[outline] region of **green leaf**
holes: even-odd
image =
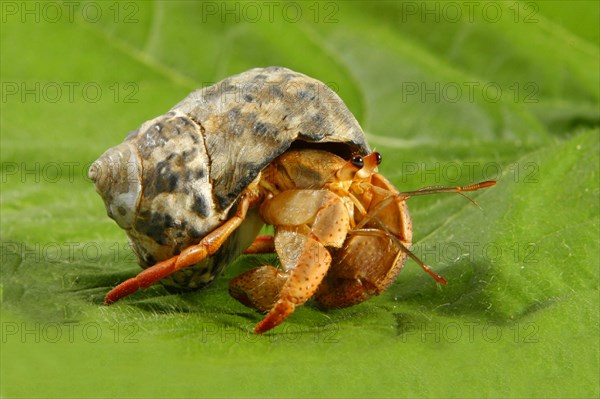
[[[599,182],[600,68],[597,2],[377,2],[64,2],[3,2],[1,33],[1,287],[1,395],[8,397],[599,397]],[[261,337],[250,332],[262,317],[233,300],[227,293],[228,280],[262,260],[255,256],[240,257],[210,288],[177,296],[156,285],[107,308],[102,297],[113,286],[140,271],[121,231],[108,217],[85,172],[90,163],[144,121],[163,113],[192,90],[255,66],[282,65],[325,81],[341,95],[366,131],[369,143],[384,155],[380,171],[403,192],[433,185],[460,185],[497,178],[497,186],[471,194],[481,210],[460,196],[444,194],[409,199],[415,234],[414,252],[450,282],[439,286],[411,260],[387,292],[355,307],[324,312],[310,303],[298,309],[285,323]]]

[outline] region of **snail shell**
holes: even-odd
[[[240,194],[271,161],[291,147],[313,146],[327,149],[345,157],[353,153],[366,154],[370,152],[362,130],[341,99],[323,83],[285,68],[271,67],[253,69],[192,93],[165,114],[146,122],[127,136],[124,142],[108,150],[91,166],[89,174],[105,204],[108,216],[114,219],[126,232],[140,265],[145,268],[175,255],[185,248],[196,243],[230,217]],[[253,241],[263,223],[256,212],[251,210],[243,224],[214,255],[191,268],[184,269],[162,280],[164,285],[180,289],[196,289],[209,283]]]

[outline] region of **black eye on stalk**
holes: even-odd
[[[382,161],[382,157],[380,153],[376,152],[374,152],[374,153],[376,157],[376,162],[378,166]]]
[[[362,168],[364,165],[363,157],[359,155],[356,155],[352,157],[351,161],[353,165],[359,168]]]

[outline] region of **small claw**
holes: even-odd
[[[255,327],[254,332],[258,334],[261,334],[279,325],[288,317],[294,312],[295,308],[295,304],[287,300],[280,299],[263,320]]]
[[[269,330],[277,326],[293,313],[296,307],[301,305],[311,298],[321,283],[331,263],[331,256],[328,251],[322,244],[315,240],[308,238],[305,242],[299,253],[295,267],[290,270],[286,280],[280,290],[278,299],[274,306],[260,323],[255,327],[255,332],[259,334]]]

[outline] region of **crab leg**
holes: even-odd
[[[331,263],[331,257],[329,253],[323,245],[317,241],[309,237],[302,248],[295,268],[291,271],[287,280],[281,289],[276,303],[263,320],[255,327],[254,332],[260,334],[265,332],[275,327],[284,321],[287,317],[293,313],[296,307],[303,304],[312,297],[325,275]]]
[[[244,304],[261,311],[268,311],[267,315],[255,328],[255,333],[262,333],[275,327],[293,313],[294,309],[307,301],[316,291],[330,267],[331,256],[325,246],[341,247],[345,239],[349,222],[349,215],[340,197],[328,191],[322,190],[287,190],[262,203],[260,212],[265,222],[277,226],[274,242],[276,251],[281,261],[283,271],[270,266],[264,266],[250,270],[234,279],[230,283],[230,294]]]
[[[252,243],[244,252],[244,254],[255,254],[270,253],[275,252],[274,240],[274,236],[264,235],[258,235]]]
[[[149,287],[163,278],[177,271],[195,264],[216,252],[230,235],[238,228],[245,218],[250,204],[250,197],[246,195],[242,195],[236,214],[219,227],[206,236],[196,245],[187,248],[178,255],[157,264],[146,269],[134,277],[127,280],[111,290],[105,297],[105,303],[110,304],[141,289]]]
[[[394,240],[400,242],[390,234],[376,229],[351,230],[343,248],[336,253],[327,276],[314,297],[320,305],[326,308],[338,308],[351,306],[364,301],[375,295],[379,294],[391,284],[403,266],[406,256],[403,252],[394,248]]]

